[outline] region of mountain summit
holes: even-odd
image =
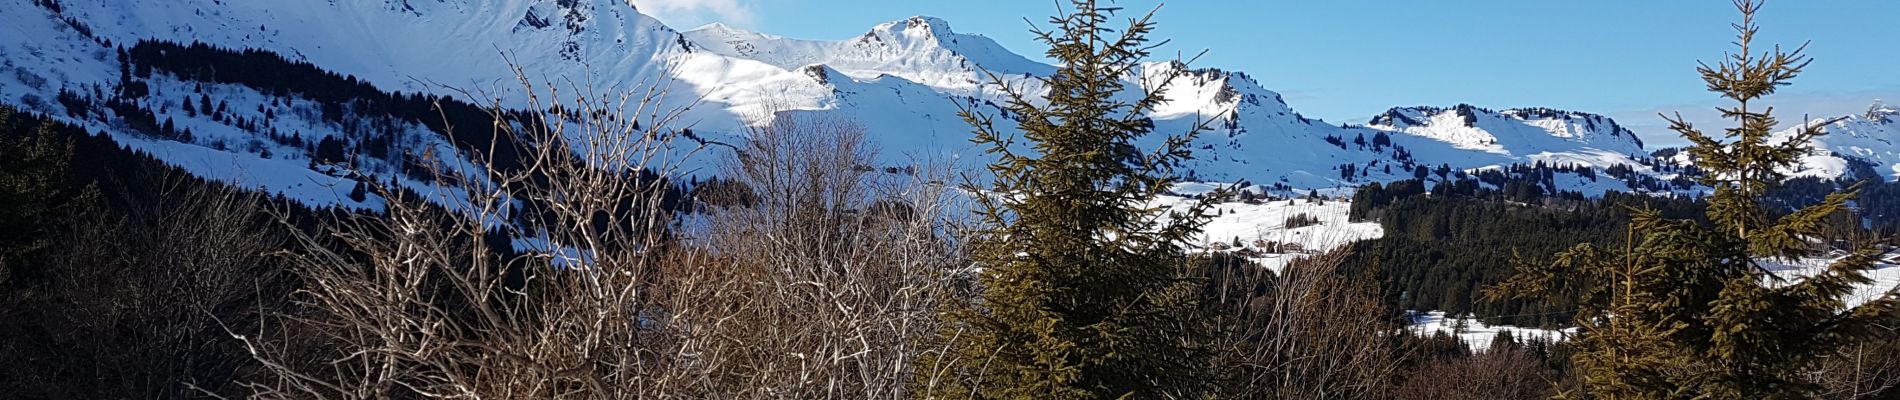
[[[258,50],[395,93],[429,93],[480,103],[495,98],[517,108],[526,100],[512,85],[510,61],[537,78],[569,79],[599,88],[669,87],[669,104],[694,107],[683,117],[708,142],[732,141],[743,126],[770,122],[769,112],[819,113],[858,121],[883,150],[881,162],[896,165],[926,158],[979,162],[985,156],[970,144],[969,128],[956,115],[966,109],[1002,116],[996,105],[1007,101],[993,81],[1035,93],[1056,67],[1010,51],[988,37],[955,31],[946,20],[921,16],[877,24],[863,34],[836,40],[794,39],[714,24],[679,32],[620,0],[533,1],[529,0],[342,0],[307,2],[263,2],[208,0],[89,2],[0,0],[0,21],[15,32],[0,39],[6,72],[0,74],[0,100],[112,134],[133,146],[180,164],[215,158],[220,166],[291,172],[307,150],[293,144],[271,151],[272,160],[260,160],[269,146],[230,146],[260,134],[255,126],[234,126],[225,120],[296,119],[270,106],[315,101],[307,96],[161,75],[149,79],[159,97],[138,104],[200,135],[189,140],[146,137],[126,128],[125,116],[109,112],[76,113],[51,100],[63,92],[121,87],[127,60],[113,55],[140,42],[199,43],[233,51]],[[1285,99],[1242,72],[1197,67],[1177,77],[1152,115],[1160,132],[1177,132],[1198,126],[1209,128],[1194,145],[1195,158],[1178,172],[1201,181],[1242,181],[1287,189],[1332,188],[1411,178],[1420,167],[1472,171],[1535,163],[1603,169],[1618,166],[1667,179],[1634,160],[1647,156],[1641,140],[1607,116],[1539,108],[1491,110],[1473,106],[1393,108],[1363,126],[1341,126],[1302,116]],[[1816,171],[1845,171],[1848,158],[1887,167],[1900,162],[1900,148],[1886,141],[1894,126],[1890,107],[1879,119],[1851,118],[1830,125],[1829,156],[1812,159]],[[179,112],[177,98],[202,91],[220,92],[231,114],[214,120],[202,114]],[[281,121],[296,126],[304,139],[334,136],[351,145],[367,140],[332,121]],[[1127,77],[1133,87],[1152,88],[1163,72],[1193,68],[1177,62],[1156,62]],[[234,173],[219,176],[281,191],[294,184],[267,181],[284,174]],[[440,138],[397,139],[401,146],[428,146]]]

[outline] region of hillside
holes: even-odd
[[[508,64],[571,89],[616,90],[655,85],[668,89],[660,107],[691,107],[679,119],[707,143],[729,143],[739,128],[768,120],[767,111],[829,114],[861,123],[882,150],[881,163],[903,166],[927,159],[973,165],[985,159],[968,141],[968,127],[955,115],[964,108],[994,115],[1005,95],[989,81],[992,73],[1006,84],[1033,93],[1053,67],[1011,52],[984,36],[955,31],[946,20],[918,16],[871,27],[863,35],[841,40],[792,39],[715,24],[681,32],[619,1],[534,2],[352,0],[287,4],[201,0],[111,3],[5,0],[11,12],[2,18],[19,33],[0,41],[6,72],[0,75],[0,100],[110,133],[177,165],[198,164],[207,176],[283,192],[296,190],[280,181],[327,175],[290,170],[299,161],[314,158],[294,143],[269,150],[276,162],[261,161],[256,146],[216,146],[268,133],[178,111],[173,99],[134,101],[194,133],[219,132],[187,141],[149,136],[124,128],[126,116],[113,112],[73,113],[53,100],[65,89],[98,103],[123,93],[115,89],[137,81],[173,98],[214,93],[232,103],[228,115],[275,126],[296,125],[306,145],[335,134],[353,148],[371,135],[332,124],[306,124],[254,103],[335,102],[287,92],[258,96],[183,75],[122,74],[130,62],[113,54],[145,40],[181,45],[203,43],[219,50],[265,52],[393,94],[432,94],[478,105],[497,99],[510,108],[526,103]],[[1198,181],[1245,181],[1286,192],[1413,178],[1419,168],[1472,171],[1539,162],[1602,169],[1620,165],[1665,180],[1672,176],[1630,161],[1645,154],[1640,139],[1604,116],[1536,108],[1493,111],[1468,106],[1395,108],[1365,126],[1341,126],[1303,116],[1281,96],[1242,72],[1195,67],[1169,83],[1168,100],[1152,114],[1162,132],[1181,132],[1197,124],[1208,127],[1196,144],[1196,160],[1179,172]],[[1129,80],[1141,87],[1157,87],[1148,77],[1193,66],[1157,61]],[[424,134],[397,141],[394,153],[419,153],[441,142]],[[1565,189],[1594,193],[1631,187],[1587,185]]]

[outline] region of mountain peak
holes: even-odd
[[[689,30],[690,31],[712,31],[729,32],[738,31],[750,33],[750,32],[726,24],[722,22],[711,22]]]
[[[876,25],[861,36],[842,40],[811,40],[787,38],[753,32],[718,24],[709,24],[684,33],[686,39],[715,54],[760,62],[790,71],[819,63],[856,79],[872,79],[884,75],[896,76],[942,90],[967,95],[982,91],[988,79],[983,70],[1022,79],[1052,73],[1055,68],[1017,55],[985,36],[955,33],[947,22],[936,17],[916,16]]]
[[[1886,120],[1895,119],[1895,117],[1900,117],[1900,107],[1889,105],[1880,99],[1875,101],[1864,116],[1867,120]]]
[[[756,40],[786,40],[780,36],[760,32],[752,32],[749,28],[733,27],[724,23],[711,23],[679,33],[694,38],[702,38],[694,41],[702,43],[698,45],[721,44],[726,44],[726,42],[756,42]]]
[[[625,6],[625,0],[500,1],[491,9],[466,6],[470,0],[410,1],[416,11],[386,10],[384,0],[311,3],[308,18],[284,18],[242,2],[188,0],[194,7],[135,1],[125,6],[80,2],[67,3],[69,17],[96,27],[99,36],[117,42],[151,38],[181,42],[200,41],[227,48],[264,49],[393,91],[427,90],[407,83],[423,79],[462,85],[512,73],[489,60],[495,47],[518,53],[524,67],[549,76],[597,77],[605,85],[627,86],[671,77],[685,83],[676,100],[717,104],[692,110],[700,135],[724,142],[753,120],[755,111],[786,109],[855,119],[894,155],[938,154],[979,160],[984,156],[968,144],[968,128],[957,114],[972,109],[1009,119],[999,106],[1010,99],[991,79],[1029,94],[1039,93],[1057,67],[1012,51],[984,35],[957,32],[943,19],[919,15],[876,24],[861,37],[812,40],[781,37],[714,22],[683,33]],[[1641,151],[1634,138],[1605,118],[1545,109],[1490,111],[1471,106],[1394,109],[1385,123],[1419,128],[1408,130],[1336,126],[1302,117],[1279,95],[1243,73],[1158,59],[1131,72],[1129,94],[1166,83],[1165,99],[1147,112],[1160,132],[1210,129],[1191,144],[1197,153],[1181,174],[1198,179],[1246,180],[1309,189],[1413,177],[1412,167],[1437,164],[1465,170],[1554,159],[1599,166],[1623,162],[1620,155]],[[0,38],[0,48],[51,81],[47,90],[112,82],[121,68],[112,57],[89,57],[99,44],[73,33],[58,20],[0,13],[0,19],[32,33]],[[54,98],[56,93],[0,82],[0,99]],[[158,77],[151,83],[169,91],[200,86],[181,77]],[[1355,147],[1347,143],[1362,136],[1389,144]],[[492,29],[496,21],[517,25],[515,29]],[[471,43],[479,46],[439,46],[435,43]]]
[[[903,20],[888,22],[877,25],[867,34],[867,38],[883,33],[901,34],[908,37],[923,39],[937,39],[956,35],[947,21],[940,18],[927,16],[913,16]]]
[[[860,43],[867,44],[895,45],[901,47],[922,44],[950,47],[961,41],[963,35],[957,34],[950,26],[948,22],[940,18],[925,16],[914,16],[905,19],[878,24],[857,39]]]

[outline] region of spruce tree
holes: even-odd
[[[1010,94],[1003,113],[1013,117],[1029,150],[1023,153],[990,116],[966,109],[961,116],[975,128],[975,140],[998,160],[988,166],[995,179],[988,187],[971,187],[986,227],[971,240],[981,295],[948,314],[952,326],[943,335],[952,350],[925,361],[925,370],[947,371],[954,384],[918,395],[940,397],[1069,399],[1092,398],[1152,398],[1192,392],[1207,384],[1195,374],[1208,364],[1195,336],[1208,330],[1195,325],[1193,291],[1185,242],[1198,233],[1211,205],[1225,193],[1203,197],[1185,212],[1171,213],[1153,202],[1177,181],[1173,169],[1190,158],[1189,144],[1202,125],[1163,139],[1159,148],[1143,151],[1133,143],[1154,131],[1155,123],[1145,114],[1163,99],[1165,84],[1185,68],[1142,69],[1142,62],[1154,45],[1146,37],[1153,30],[1152,12],[1133,18],[1118,31],[1107,25],[1117,8],[1098,6],[1094,0],[1073,0],[1071,10],[1051,19],[1054,29],[1033,31],[1061,67],[1051,76],[1038,78],[1046,91],[1034,102],[1024,89],[993,80]],[[1128,88],[1128,79],[1143,79],[1143,88]],[[1127,91],[1140,92],[1131,101]]]
[[[357,180],[352,189],[348,194],[349,199],[355,202],[361,203],[367,201],[367,186],[365,182],[361,180]]]
[[[60,192],[64,184],[72,151],[72,143],[61,138],[52,124],[43,122],[38,118],[20,113],[12,107],[0,105],[0,287],[4,287],[21,273],[45,272],[32,270],[51,243],[47,240],[56,218],[63,210]]]
[[[1540,297],[1555,292],[1580,294],[1583,301],[1576,320],[1582,332],[1572,359],[1590,397],[1609,399],[1661,399],[1692,398],[1777,399],[1812,398],[1817,387],[1813,373],[1818,359],[1849,341],[1868,339],[1874,325],[1898,322],[1893,294],[1851,308],[1845,299],[1856,286],[1872,282],[1864,275],[1887,250],[1869,242],[1828,264],[1821,272],[1805,277],[1788,276],[1773,266],[1825,257],[1829,246],[1821,237],[1826,218],[1847,212],[1854,190],[1835,193],[1816,204],[1774,219],[1762,200],[1765,192],[1785,179],[1783,171],[1808,153],[1823,124],[1806,124],[1785,141],[1770,139],[1777,120],[1757,102],[1800,74],[1809,61],[1798,48],[1787,52],[1778,47],[1757,54],[1755,16],[1762,4],[1756,0],[1735,0],[1743,21],[1737,25],[1739,51],[1699,70],[1709,90],[1736,103],[1719,111],[1737,124],[1712,137],[1678,116],[1664,118],[1694,146],[1689,150],[1703,171],[1702,183],[1715,191],[1707,200],[1706,222],[1664,218],[1655,210],[1634,209],[1626,243],[1620,251],[1584,243],[1557,255],[1554,264],[1521,266],[1520,273],[1491,291],[1492,296]]]

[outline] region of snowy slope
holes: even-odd
[[[955,33],[944,20],[928,17],[914,17],[877,25],[861,36],[840,41],[800,40],[747,31],[720,24],[712,24],[682,33],[701,49],[732,58],[754,60],[791,71],[811,65],[826,65],[856,79],[872,80],[885,75],[894,76],[961,95],[976,95],[984,92],[990,80],[985,71],[1013,78],[1015,82],[1027,81],[1026,76],[1046,76],[1053,73],[1055,67],[1033,61],[1011,52],[987,37]]]
[[[1441,311],[1420,312],[1407,311],[1408,329],[1415,334],[1430,335],[1441,332],[1462,339],[1471,350],[1483,352],[1489,349],[1492,343],[1499,335],[1508,332],[1516,341],[1523,342],[1533,339],[1549,342],[1557,342],[1565,340],[1578,333],[1578,328],[1554,329],[1527,328],[1504,325],[1487,325],[1479,319],[1468,315],[1454,318]]]
[[[1361,240],[1375,239],[1383,236],[1383,229],[1377,222],[1352,222],[1348,219],[1350,203],[1343,200],[1315,199],[1288,199],[1255,203],[1237,202],[1220,204],[1211,210],[1216,214],[1204,227],[1198,245],[1241,254],[1267,268],[1277,271],[1297,259],[1331,251]],[[1192,203],[1185,199],[1165,196],[1158,202],[1179,210],[1184,210]],[[1289,225],[1297,217],[1312,219],[1310,223]]]
[[[1837,178],[1852,174],[1850,162],[1860,162],[1870,164],[1881,179],[1890,181],[1900,178],[1900,141],[1900,116],[1900,109],[1876,103],[1866,114],[1842,117],[1836,120],[1816,119],[1809,124],[1824,124],[1824,135],[1813,140],[1815,152],[1803,159],[1801,168],[1792,172],[1796,176],[1812,176],[1824,178]],[[1791,128],[1778,133],[1777,139],[1784,141],[1800,128]]]
[[[1634,133],[1607,117],[1588,113],[1537,108],[1508,109],[1496,111],[1462,104],[1449,108],[1427,107],[1394,108],[1371,119],[1367,126],[1447,143],[1458,149],[1509,156],[1514,161],[1526,164],[1540,162],[1551,165],[1579,165],[1604,167],[1620,165],[1643,169],[1642,165],[1632,162],[1628,156],[1645,154],[1642,141]]]
[[[650,84],[668,88],[667,105],[693,107],[683,118],[702,138],[727,143],[744,126],[770,121],[769,112],[816,113],[858,121],[881,150],[882,164],[910,164],[920,159],[951,160],[968,167],[984,160],[956,113],[965,108],[995,115],[1004,95],[988,79],[993,72],[1010,86],[1035,93],[1054,67],[1009,51],[987,37],[958,32],[940,18],[916,17],[876,25],[861,35],[839,40],[792,39],[716,25],[678,32],[619,0],[340,0],[290,2],[201,0],[93,2],[67,1],[45,8],[46,0],[2,0],[0,39],[0,101],[59,115],[60,108],[49,100],[60,88],[111,87],[121,83],[113,48],[145,39],[267,51],[356,78],[389,92],[428,92],[485,104],[492,96],[515,108],[525,104],[507,63],[513,61],[536,79],[601,90],[636,89]],[[1398,109],[1371,126],[1341,126],[1303,117],[1281,97],[1242,72],[1190,68],[1176,62],[1154,62],[1127,78],[1131,88],[1154,89],[1163,82],[1155,78],[1179,72],[1167,85],[1168,101],[1153,112],[1159,133],[1179,133],[1199,125],[1207,128],[1194,144],[1197,158],[1178,172],[1201,181],[1242,181],[1300,189],[1345,187],[1410,178],[1419,166],[1472,170],[1538,162],[1601,167],[1628,163],[1627,156],[1642,153],[1641,143],[1606,117],[1533,109],[1476,113],[1474,123],[1451,123],[1447,116],[1471,107]],[[95,121],[72,121],[112,129],[113,116],[99,115]],[[171,146],[145,146],[167,160]],[[1375,146],[1353,143],[1380,137],[1390,140]],[[1586,189],[1593,194],[1616,187]]]
[[[1505,154],[1526,154],[1570,147],[1595,149],[1624,154],[1639,154],[1643,152],[1643,143],[1635,134],[1607,117],[1585,113],[1537,108],[1494,111],[1463,104],[1449,108],[1423,107],[1394,108],[1368,122],[1371,127],[1397,131],[1450,143],[1457,148]]]
[[[500,79],[512,78],[501,56],[510,53],[525,69],[552,76],[596,76],[605,80],[630,83],[659,77],[655,74],[676,55],[687,51],[677,32],[629,8],[607,1],[559,2],[514,0],[468,1],[355,0],[287,2],[180,0],[174,1],[65,2],[61,15],[83,22],[100,38],[123,44],[146,38],[185,43],[199,41],[224,47],[267,49],[341,73],[356,76],[390,90],[410,91],[427,90],[424,81],[485,88]],[[9,10],[38,10],[27,4],[9,4]],[[35,33],[17,38],[29,41],[51,39]],[[10,19],[46,18],[23,12]]]

